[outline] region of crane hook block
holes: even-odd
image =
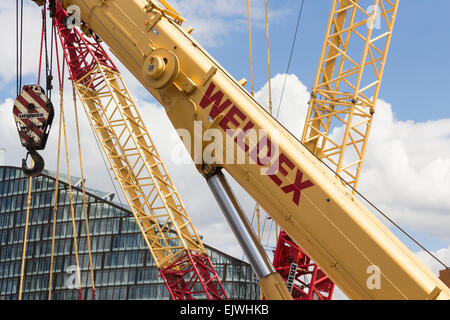
[[[54,116],[54,109],[51,102],[40,85],[25,85],[14,103],[13,112],[16,125],[22,146],[26,148],[28,152],[35,164],[31,169],[26,166],[25,158],[22,163],[22,167],[25,173],[32,176],[39,175],[44,166],[44,160],[35,150],[44,150]]]
[[[33,160],[33,166],[32,168],[28,168],[26,159],[22,159],[22,169],[25,174],[29,176],[34,177],[39,176],[43,170],[45,165],[45,162],[41,155],[38,154],[36,150],[32,150],[28,151],[27,156],[27,158],[29,154]]]

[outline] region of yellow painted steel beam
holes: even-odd
[[[302,137],[302,141],[312,152],[325,161],[346,181],[356,189],[358,185],[362,166],[385,65],[399,3],[399,0],[374,0],[368,1],[334,0],[322,50]],[[337,127],[343,132],[338,134],[332,132]]]
[[[181,15],[181,14],[176,11],[167,1],[163,0],[146,0],[148,4],[146,8],[149,12],[153,8],[158,8],[160,12],[164,13],[167,16],[171,18],[176,22],[181,25],[185,20]],[[163,7],[156,5],[158,1],[162,6]]]
[[[63,5],[74,4],[80,6],[82,17],[92,30],[106,42],[120,60],[162,105],[175,128],[188,130],[193,140],[199,127],[206,129],[216,129],[225,139],[228,129],[243,129],[251,124],[254,129],[267,130],[264,138],[277,143],[278,152],[269,156],[266,165],[249,161],[253,150],[259,155],[257,146],[260,139],[251,135],[246,136],[245,144],[222,145],[224,155],[233,155],[233,161],[214,165],[224,168],[238,182],[343,291],[351,299],[450,299],[450,290],[435,275],[362,204],[342,184],[314,155],[257,103],[253,97],[184,30],[174,21],[163,16],[155,9],[147,11],[141,0],[65,0]],[[380,286],[374,288],[369,282],[373,266],[377,269]],[[161,73],[153,73],[156,61],[168,60]],[[246,160],[243,164],[235,153],[235,148],[243,148]],[[209,168],[202,163],[198,166],[203,169]],[[367,87],[361,81],[359,88]],[[191,156],[196,160],[191,148]]]

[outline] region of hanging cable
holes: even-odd
[[[85,220],[87,240],[89,259],[90,271],[92,290],[92,299],[96,301],[96,295],[94,275],[93,266],[91,246],[90,235],[90,230],[88,220],[88,212],[86,198],[85,186],[85,182],[82,158],[81,146],[81,142],[79,130],[79,126],[78,115],[75,89],[73,81],[72,83],[72,91],[73,95],[74,111],[75,115],[79,157],[81,174],[82,190],[83,207],[85,216]],[[54,19],[53,22],[53,28],[55,40],[56,57],[58,64],[58,73],[60,85],[60,88],[63,88],[63,76],[61,76],[61,71],[59,68],[59,57],[58,53],[57,28]],[[74,236],[76,256],[78,255],[77,242],[75,234],[75,227],[73,224],[74,230]],[[63,63],[62,72],[64,72],[64,67],[66,59],[62,58]],[[81,287],[79,290],[79,299],[82,300]],[[77,257],[77,267],[79,271],[78,259]],[[65,131],[65,122],[64,124],[64,133]],[[70,173],[69,174],[69,183],[70,181]],[[69,172],[69,163],[68,166],[68,173]],[[72,191],[70,194],[72,198]],[[73,208],[72,210],[72,217],[73,215]],[[79,278],[80,285],[81,283]]]
[[[78,282],[79,288],[79,300],[82,300],[81,278],[80,274],[79,259],[77,237],[77,232],[75,220],[75,216],[73,200],[73,193],[71,181],[70,165],[69,158],[69,154],[66,128],[64,107],[63,104],[63,88],[60,88],[60,102],[61,100],[60,117],[62,118],[62,122],[64,141],[67,170],[68,180],[69,197],[71,214],[72,224],[72,229],[74,242],[74,246],[76,265],[76,274]]]
[[[266,41],[267,57],[268,75],[269,97],[269,109],[271,115],[272,113],[272,103],[271,84],[270,61],[269,39],[268,18],[268,9],[267,0],[265,0],[265,19]],[[253,69],[252,48],[251,25],[251,21],[250,0],[247,0],[248,21],[249,43],[250,65],[251,87],[251,95],[254,96],[254,90]],[[256,202],[252,218],[252,222],[256,213],[257,223],[257,231],[258,239],[261,240],[262,235],[260,222],[261,214],[260,205]]]
[[[65,59],[62,59],[61,68],[60,63],[58,52],[56,52],[56,59],[58,70],[59,89],[60,97],[60,132],[62,127],[62,132],[64,136],[64,140],[66,163],[67,168],[68,184],[69,195],[71,215],[72,221],[72,229],[74,241],[73,244],[75,253],[76,267],[76,275],[79,293],[78,298],[82,301],[82,292],[80,270],[78,250],[77,236],[77,232],[75,220],[75,216],[73,198],[73,193],[71,181],[71,177],[69,155],[67,136],[65,117],[64,104],[64,81]],[[55,34],[56,39],[56,31],[54,34],[54,30],[56,27],[54,20],[52,20],[52,30],[51,35]],[[56,212],[54,215],[54,227],[56,222]],[[59,49],[56,46],[56,51]],[[51,288],[50,286],[49,290],[50,292]],[[51,67],[50,70],[50,75],[51,73]],[[50,299],[51,297],[49,293]],[[48,84],[48,77],[47,82]],[[53,38],[52,41],[53,44]]]
[[[22,75],[23,53],[23,0],[21,0],[19,6],[19,0],[16,0],[16,95],[19,96],[22,86]]]
[[[265,19],[266,37],[267,57],[268,75],[268,79],[269,99],[269,109],[271,116],[272,114],[272,102],[271,85],[271,81],[270,62],[269,41],[269,36],[268,17],[268,9],[267,0],[265,0]]]
[[[19,94],[19,2],[20,1],[16,0],[16,96],[20,95]]]
[[[42,29],[41,38],[40,51],[39,58],[38,77],[38,84],[40,85],[41,74],[42,66],[43,51],[44,43],[44,22],[45,8],[45,4],[44,7],[42,10]]]
[[[53,209],[52,234],[52,239],[51,256],[50,263],[49,286],[49,291],[48,300],[52,300],[53,274],[54,254],[56,231],[57,216],[58,208],[59,183],[60,165],[61,143],[62,130],[61,132],[62,126],[62,118],[60,115],[58,133],[57,158],[56,178],[55,185],[55,193]],[[46,7],[44,4],[43,15],[43,20],[44,21],[46,13]],[[44,39],[45,28],[45,24],[43,21],[43,31],[42,39]],[[60,75],[59,80],[60,87],[62,85],[63,78]],[[57,59],[58,67],[59,69],[59,59]],[[62,69],[64,70],[64,64]],[[39,80],[40,82],[40,75]]]
[[[342,183],[350,188],[354,193],[358,195],[368,204],[380,214],[389,222],[407,237],[423,250],[431,257],[447,269],[450,269],[447,265],[434,255],[415,239],[406,231],[402,228],[391,218],[380,209],[377,207],[369,200],[349,183],[332,168],[322,159],[313,152],[308,149],[301,141],[298,142],[307,150],[320,162],[334,174],[337,178],[341,180]]]
[[[271,87],[271,81],[270,62],[269,39],[268,16],[268,11],[267,0],[265,0],[265,19],[266,41],[267,56],[268,74],[268,78],[269,100],[269,111],[272,116],[273,114],[272,96]],[[287,75],[289,71],[298,31],[299,25],[301,18],[303,10],[304,0],[302,0],[300,9],[297,21],[296,29],[294,35],[294,39],[291,48],[289,60],[284,82],[277,113],[276,118],[278,118],[281,106],[282,99],[286,83]],[[267,219],[265,219],[262,229],[261,234],[264,234],[266,226]],[[267,239],[266,246],[267,246],[269,241],[272,228],[269,225],[269,235]],[[278,226],[279,225],[275,224],[276,237],[276,241],[278,241]],[[259,213],[259,204],[256,204],[254,212]],[[258,233],[260,228],[259,218],[258,221]],[[275,223],[271,220],[271,225]]]
[[[54,256],[54,249],[55,245],[56,229],[58,207],[59,183],[60,159],[61,147],[62,125],[62,117],[60,116],[59,122],[58,135],[57,158],[56,180],[55,185],[55,194],[53,210],[52,233],[52,240],[51,257],[50,266],[49,287],[49,291],[48,300],[52,300],[53,272]],[[59,80],[60,87],[62,85],[62,80],[60,75]],[[45,6],[44,4],[43,15],[45,16],[46,12]],[[59,67],[59,60],[57,57],[58,69]]]
[[[65,118],[64,103],[64,71],[65,61],[63,58],[62,68],[60,68],[59,56],[57,53],[56,58],[57,58],[58,72],[60,99],[60,114],[63,131],[66,161],[68,181],[69,197],[72,222],[72,227],[74,243],[74,247],[76,263],[76,274],[78,282],[79,288],[79,300],[83,300],[82,294],[81,281],[79,259],[77,237],[77,232],[75,220],[75,216],[73,198],[73,193],[71,181],[71,177],[68,146],[66,126]],[[52,33],[53,36],[53,30]]]
[[[52,83],[53,79],[53,49],[54,45],[53,41],[54,37],[53,38],[54,30],[54,21],[52,20],[51,34],[50,49],[50,63],[47,77],[46,81],[46,85],[48,92],[48,96],[50,100],[51,100],[53,85]]]
[[[304,0],[302,0],[297,20],[296,28],[295,31],[289,57],[287,66],[285,74],[284,81],[280,97],[280,99],[276,116],[276,119],[278,119],[281,108],[282,101],[284,93],[287,80],[287,76],[289,72],[292,58],[295,46],[297,36],[300,23],[302,15],[304,3]]]
[[[251,29],[250,4],[250,0],[247,0],[248,21],[248,25],[249,43],[249,49],[250,63],[250,67],[251,87],[251,95],[254,96],[254,84],[253,67],[252,48],[252,40]]]
[[[73,100],[77,135],[78,147],[80,166],[82,187],[83,199],[83,204],[85,216],[86,230],[89,259],[92,289],[92,297],[94,301],[96,298],[96,292],[95,287],[93,266],[92,257],[91,247],[89,226],[88,217],[88,213],[86,200],[85,185],[83,166],[82,155],[80,139],[79,126],[77,106],[76,99],[76,92],[74,86],[72,82]]]
[[[51,29],[51,37],[50,56],[50,60],[49,62],[47,31],[47,22],[46,11],[43,16],[44,31],[43,35],[44,41],[45,63],[46,67],[46,94],[49,98],[51,101],[51,91],[53,88],[52,83],[53,77],[52,73],[53,55],[53,26]],[[44,3],[44,10],[46,10],[46,6]]]
[[[20,67],[19,74],[20,76],[19,81],[20,79],[19,86],[19,94],[22,87],[22,77],[23,59],[23,0],[21,0],[20,20]]]
[[[267,61],[268,79],[269,107],[269,111],[272,116],[273,116],[273,107],[272,98],[271,81],[271,77],[270,58],[270,54],[269,31],[268,10],[268,2],[269,1],[265,0],[265,23],[266,39]],[[271,224],[275,224],[275,228],[277,228],[277,226],[273,219],[272,218],[271,223]],[[259,204],[257,204],[257,211],[259,214]],[[269,231],[269,233],[271,229],[270,227]]]
[[[20,7],[19,4],[19,0],[16,0],[16,92],[19,96],[22,87],[22,83],[23,41],[23,0],[20,1]],[[27,198],[27,203],[26,220],[25,224],[23,245],[22,252],[21,268],[19,288],[19,294],[18,299],[22,300],[23,283],[25,267],[28,233],[29,216],[31,200],[32,178],[30,175],[29,180],[29,186]]]
[[[60,116],[58,135],[57,159],[56,177],[55,186],[55,193],[53,211],[52,239],[51,257],[50,264],[49,287],[49,293],[48,300],[52,300],[52,279],[53,275],[54,253],[55,242],[56,228],[57,215],[58,207],[59,181],[60,156],[61,137],[62,119]]]
[[[25,267],[26,257],[27,244],[28,234],[29,214],[30,210],[31,198],[32,182],[32,178],[30,175],[29,180],[29,186],[27,200],[27,205],[26,218],[24,234],[23,247],[21,265],[20,281],[19,288],[19,295],[18,300],[22,300],[23,283]]]
[[[247,0],[248,26],[249,49],[250,65],[251,90],[251,94],[254,98],[255,91],[254,93],[254,82],[253,65],[252,42],[251,23],[251,19],[250,0]],[[251,223],[253,223],[254,217],[256,213],[257,223],[257,235],[259,240],[261,240],[260,223],[260,208],[258,203],[256,203],[255,209],[252,216]]]
[[[43,9],[44,10],[43,15],[43,40],[45,59],[45,79],[47,79],[48,75],[49,64],[48,57],[47,37],[47,19],[46,14],[47,8],[45,3]],[[47,80],[45,80],[46,84],[46,95],[48,96]]]

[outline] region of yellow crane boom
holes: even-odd
[[[192,141],[183,141],[190,147],[199,128],[216,130],[224,140],[237,129],[241,129],[232,140],[235,144],[225,144],[221,146],[224,155],[233,155],[233,161],[197,164],[204,175],[218,167],[224,168],[317,263],[343,291],[349,297],[355,299],[450,299],[450,291],[423,263],[359,202],[323,164],[255,101],[250,94],[205,51],[176,20],[164,14],[152,1],[136,0],[64,0],[64,6],[77,5],[81,10],[81,16],[90,28],[104,40],[119,59],[165,108],[168,116],[175,128],[186,130],[191,133]],[[380,286],[372,287],[369,282],[372,270],[379,270]],[[264,132],[259,139],[249,134],[249,129],[260,129]],[[246,162],[239,161],[235,149],[245,152]],[[194,160],[196,155],[189,149]]]

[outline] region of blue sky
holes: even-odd
[[[447,15],[450,10],[450,2],[446,0],[434,0],[431,5],[428,1],[410,0],[401,2],[379,98],[391,102],[395,107],[393,111],[398,119],[420,121],[440,119],[450,116],[450,105],[444,93],[450,92],[450,58],[450,20]],[[313,84],[332,1],[319,1],[305,0],[302,18],[290,70],[310,89]],[[213,44],[207,41],[201,42],[226,69],[237,78],[245,77],[250,81],[247,26],[246,15],[236,15],[232,12],[224,17],[228,31],[219,32]],[[269,2],[269,9],[271,13],[269,24],[270,40],[271,70],[272,75],[285,72],[286,68],[301,0],[278,0]],[[253,19],[253,49],[255,89],[261,88],[267,82],[266,48],[265,33],[261,9],[263,1],[251,0]],[[0,89],[0,99],[12,96],[15,91],[15,78],[11,78]],[[35,81],[36,75],[25,74],[25,80]],[[236,11],[246,14],[246,1],[242,0],[242,9]],[[8,24],[7,29],[14,33],[14,24]],[[41,31],[37,28],[31,32],[38,35]],[[13,75],[15,70],[12,64],[10,71]],[[10,1],[10,9],[15,6]],[[215,14],[221,14],[209,9]]]
[[[393,111],[398,119],[421,121],[450,117],[450,104],[444,94],[450,92],[450,23],[449,15],[450,9],[450,2],[446,0],[423,1],[417,0],[401,1],[380,94],[381,98],[392,103],[395,107]],[[317,1],[305,0],[302,18],[290,71],[296,74],[309,89],[313,84],[331,6],[331,1]],[[272,75],[285,72],[286,68],[301,0],[278,0],[269,2],[269,6],[273,11],[282,10],[283,14],[269,20],[271,67]],[[230,32],[222,40],[222,46],[207,48],[236,78],[244,77],[249,79],[248,31],[244,28],[239,32]],[[267,80],[267,74],[265,40],[265,29],[253,27],[253,38],[255,88],[261,88]]]

